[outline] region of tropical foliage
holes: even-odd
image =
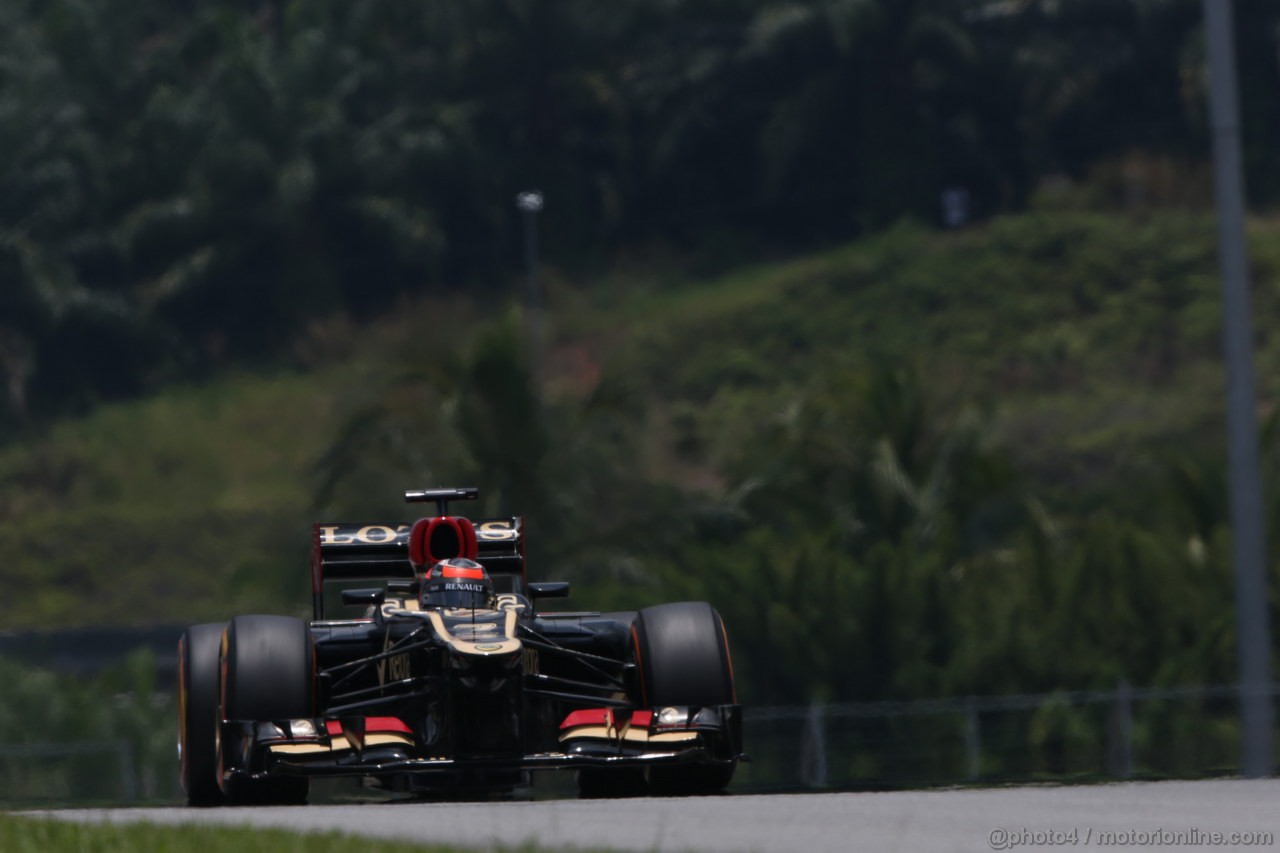
[[[176,737],[173,722],[176,712],[171,694],[158,692],[155,657],[142,650],[110,670],[90,677],[71,677],[28,668],[0,659],[0,671],[6,687],[0,706],[0,720],[6,733],[0,752],[0,802],[61,804],[73,800],[167,799],[175,793],[170,769]]]
[[[1205,139],[1199,5],[1195,0],[1079,2],[968,0],[683,0],[664,4],[570,0],[454,0],[409,6],[377,1],[222,0],[200,3],[42,1],[7,3],[0,17],[0,271],[0,355],[6,427],[20,426],[31,413],[66,411],[240,359],[282,355],[299,329],[338,310],[359,318],[383,314],[405,293],[493,293],[519,262],[513,196],[534,185],[548,192],[544,237],[561,264],[593,264],[617,250],[653,241],[693,247],[711,264],[737,254],[845,238],[908,215],[938,221],[940,192],[964,189],[976,214],[1020,208],[1047,179],[1094,177],[1099,200],[1135,205],[1203,200]],[[1273,157],[1280,105],[1273,45],[1280,12],[1264,0],[1238,1],[1246,149],[1256,202],[1276,201],[1280,176]]]
[[[1228,538],[1219,432],[1221,385],[1212,229],[1206,216],[1157,210],[1206,200],[1204,72],[1197,0],[799,0],[790,3],[737,0],[452,0],[410,5],[364,0],[219,0],[198,4],[19,0],[0,7],[0,546],[10,626],[43,625],[88,599],[102,621],[205,620],[249,609],[297,610],[303,603],[308,520],[403,515],[395,494],[412,485],[479,484],[489,513],[525,512],[536,572],[572,580],[582,607],[628,607],[685,596],[715,601],[729,623],[746,700],[871,699],[1231,681],[1235,667]],[[1275,3],[1238,0],[1247,169],[1255,203],[1280,200]],[[505,289],[520,257],[514,194],[537,185],[548,194],[540,225],[555,311],[545,352],[532,352]],[[1264,412],[1278,396],[1276,224],[1257,222],[1254,235]],[[941,192],[962,188],[982,226],[938,235]],[[23,726],[43,683],[15,672],[3,712]],[[106,731],[74,690],[49,719]],[[167,393],[131,405],[96,405],[168,384]],[[1266,478],[1276,475],[1276,427],[1266,431]],[[784,264],[756,261],[837,243]],[[1048,712],[1043,739],[1071,726]]]

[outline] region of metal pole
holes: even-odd
[[[524,219],[524,243],[527,278],[526,291],[526,311],[531,344],[533,371],[535,377],[539,374],[542,359],[544,324],[543,300],[538,276],[537,237],[536,217],[543,207],[544,202],[543,195],[537,189],[519,193],[516,199],[517,208],[521,211]]]
[[[980,780],[982,769],[981,734],[978,707],[975,700],[972,696],[967,699],[965,710],[965,742],[967,762],[967,780],[972,781]]]
[[[132,802],[137,800],[137,779],[133,759],[132,751],[128,742],[120,739],[116,744],[119,765],[120,779],[120,798],[125,801]]]
[[[1121,679],[1117,684],[1112,712],[1110,769],[1111,775],[1129,779],[1133,772],[1133,745],[1132,741],[1133,717],[1133,691],[1127,680]]]
[[[1245,241],[1243,177],[1233,39],[1231,0],[1203,0],[1210,73],[1210,98],[1219,240],[1224,307],[1224,345],[1227,375],[1227,421],[1230,474],[1230,496],[1242,728],[1241,765],[1245,777],[1271,776],[1273,747],[1270,658],[1265,566],[1265,535],[1262,516],[1252,345],[1249,272]]]
[[[801,774],[804,784],[811,788],[826,788],[828,772],[825,734],[824,705],[814,702],[809,706],[801,751]]]
[[[537,284],[537,243],[536,220],[537,210],[527,208],[524,212],[525,236],[525,256],[527,277],[526,300],[532,311],[540,308],[540,302]]]

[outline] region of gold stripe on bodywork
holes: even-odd
[[[351,748],[344,742],[336,746],[320,743],[282,743],[269,745],[269,751],[285,754],[312,754],[326,752],[346,751]],[[412,746],[414,742],[411,736],[395,733],[366,734],[364,745],[366,750],[372,746],[395,745],[407,745]]]
[[[483,657],[516,653],[522,648],[521,642],[514,638],[517,614],[514,610],[505,611],[504,630],[505,637],[481,638],[474,640],[465,640],[456,636],[448,630],[440,611],[432,610],[426,613],[436,634],[458,653],[467,655]],[[478,646],[496,646],[496,648],[479,649]]]
[[[643,743],[681,743],[697,739],[697,732],[686,731],[661,732],[650,734],[646,729],[631,729],[625,731],[621,740]],[[619,736],[616,728],[603,726],[582,726],[573,728],[558,737],[560,741],[585,737],[617,741]]]
[[[329,752],[333,750],[327,745],[316,743],[308,743],[306,744],[274,744],[269,746],[269,750],[274,753],[289,754],[309,754]]]

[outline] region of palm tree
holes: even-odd
[[[62,40],[94,14],[84,6],[70,4],[43,23],[11,5],[0,11],[0,113],[6,117],[0,128],[0,266],[5,273],[0,326],[0,371],[4,379],[7,410],[18,423],[26,420],[35,399],[55,407],[130,386],[139,364],[155,352],[136,306],[118,276],[119,263],[96,206],[109,183],[113,155],[92,108],[87,107],[75,67],[69,67]],[[103,41],[116,30],[109,27],[94,36]]]
[[[1020,501],[1011,464],[999,450],[990,446],[980,417],[970,410],[948,415],[936,410],[916,373],[883,365],[857,377],[838,376],[819,379],[810,392],[781,414],[767,432],[732,467],[730,492],[750,516],[778,518],[775,506],[791,507],[807,523],[835,523],[857,554],[879,542],[946,542],[960,554],[977,551],[999,537],[998,530],[1016,523]]]
[[[270,350],[309,318],[339,309],[361,317],[383,312],[397,295],[432,279],[443,247],[438,208],[404,175],[424,158],[436,157],[445,140],[429,104],[408,104],[387,71],[404,53],[391,52],[385,65],[373,53],[396,45],[387,42],[414,34],[390,32],[386,20],[373,13],[380,4],[316,4],[278,19],[231,14],[216,8],[198,15],[186,37],[192,45],[215,45],[192,74],[182,108],[197,115],[202,135],[185,172],[161,195],[139,208],[129,238],[149,305],[160,316],[202,343],[205,357]]]
[[[640,75],[646,132],[637,148],[652,152],[645,178],[654,186],[646,211],[673,208],[687,222],[690,208],[714,219],[798,235],[842,236],[863,225],[879,225],[909,212],[933,220],[941,188],[960,182],[989,197],[998,196],[997,165],[986,151],[993,139],[983,119],[984,80],[978,76],[981,52],[963,21],[961,4],[923,0],[848,0],[734,7],[741,17],[727,25],[709,13],[693,27],[680,17],[669,40],[682,52],[674,63],[657,54]]]

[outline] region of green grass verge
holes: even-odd
[[[296,833],[282,830],[214,827],[194,824],[170,826],[142,823],[112,825],[100,823],[76,823],[57,820],[5,816],[0,818],[0,849],[8,853],[163,853],[188,853],[194,849],[205,853],[349,853],[355,849],[369,853],[443,853],[471,848],[376,840],[339,833]],[[536,853],[537,848],[521,847],[523,853]]]

